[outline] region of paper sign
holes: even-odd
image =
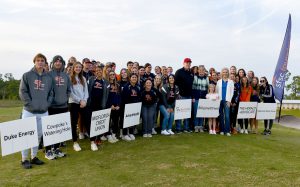
[[[72,132],[70,118],[70,111],[65,113],[58,114],[46,116],[41,117],[42,124],[43,138],[43,142],[44,146],[47,146],[66,141],[72,139]]]
[[[29,117],[27,118],[5,122],[0,124],[1,142],[2,156],[4,156],[27,149],[38,146],[39,144],[38,140],[37,127],[36,117]]]
[[[197,113],[197,117],[208,118],[215,118],[219,116],[219,114],[220,100],[213,101],[208,99],[199,99]]]
[[[110,109],[106,109],[92,112],[91,122],[90,137],[92,137],[103,134],[109,131],[109,127],[110,119],[111,109],[109,108]]]
[[[191,108],[192,106],[191,101],[193,100],[189,99],[182,99],[180,100],[176,100],[175,104],[174,115],[174,120],[178,120],[182,119],[191,118]]]
[[[275,103],[258,103],[257,109],[257,113],[256,118],[257,120],[274,119],[276,118],[276,114],[277,104]]]
[[[123,128],[132,127],[130,126],[138,125],[140,122],[140,116],[142,103],[140,102],[138,103],[126,104],[125,107],[124,119]]]
[[[240,101],[239,106],[238,112],[237,119],[244,119],[255,118],[257,106],[257,102],[241,102]]]

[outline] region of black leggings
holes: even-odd
[[[111,117],[110,115],[111,120],[109,121],[111,121],[110,126],[110,131],[115,134],[118,134],[119,132],[119,125],[120,113],[120,109],[118,110],[111,110]]]
[[[267,131],[267,129],[271,130],[272,129],[273,121],[274,120],[264,120],[264,126]],[[268,126],[269,124],[269,128]]]
[[[230,109],[230,121],[231,127],[235,128],[236,127],[236,123],[238,110],[238,104],[235,106],[231,106]]]
[[[243,129],[243,125],[245,122],[245,129],[248,129],[248,119],[238,119],[238,123],[240,124],[241,129]]]
[[[79,112],[82,118],[83,125],[84,125],[86,129],[88,134],[90,135],[90,124],[91,118],[90,120],[91,114],[91,112],[86,108],[88,107],[80,108],[80,104],[72,103],[69,104],[69,109],[71,118],[72,134],[73,143],[74,142],[76,142],[78,138],[77,133],[77,124],[79,116]],[[90,137],[90,141],[94,141],[95,139],[95,137],[91,138]]]
[[[48,111],[49,115],[53,115],[63,113],[68,112],[68,107],[64,108],[49,108]],[[52,148],[55,150],[55,149],[59,148],[60,143],[55,144],[51,145],[45,147],[45,152],[46,152]]]

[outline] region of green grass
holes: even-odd
[[[300,117],[300,110],[298,109],[284,109],[286,110],[282,110],[281,115],[290,115]]]
[[[170,137],[156,136],[150,139],[138,138],[133,142],[125,142],[121,141],[115,144],[104,143],[100,150],[96,152],[90,151],[89,141],[85,140],[79,142],[83,150],[79,152],[73,152],[71,141],[63,150],[68,153],[68,157],[46,162],[45,166],[35,166],[30,170],[23,170],[20,165],[20,153],[7,156],[0,158],[0,186],[38,186],[42,185],[53,186],[148,186],[300,186],[300,131],[275,125],[271,136],[253,135],[238,135],[230,137],[219,136],[213,136],[206,134],[183,134]],[[9,113],[14,114],[18,118],[20,107],[13,107]],[[4,110],[0,110],[1,122]],[[40,151],[39,156],[44,160],[44,156]]]

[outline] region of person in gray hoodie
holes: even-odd
[[[31,70],[23,74],[20,84],[19,91],[19,95],[24,105],[22,113],[22,119],[24,118],[36,116],[37,124],[38,136],[40,142],[42,135],[42,131],[41,116],[48,116],[48,109],[52,102],[53,98],[53,82],[51,76],[45,72],[44,67],[47,60],[45,56],[39,53],[33,58],[34,66]],[[38,146],[35,147],[31,148],[31,161],[28,160],[29,149],[22,151],[22,159],[21,164],[23,168],[28,169],[33,166],[30,164],[41,165],[45,163],[37,158]]]
[[[50,67],[51,71],[48,73],[52,76],[53,84],[54,98],[52,103],[48,110],[49,115],[53,115],[68,112],[68,100],[71,92],[70,87],[71,84],[69,76],[64,72],[65,66],[65,62],[63,58],[59,55],[55,55],[57,56],[54,56],[52,62],[50,63]],[[55,145],[45,147],[45,158],[52,160],[58,157],[63,157],[66,155],[59,148],[59,143],[57,144],[53,144]]]

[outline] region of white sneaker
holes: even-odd
[[[148,137],[148,134],[143,134],[143,137],[146,138]]]
[[[216,131],[214,130],[212,131],[213,135],[216,135]]]
[[[195,129],[195,133],[198,133],[199,132],[199,128],[200,127],[196,126],[193,128]]]
[[[204,131],[202,126],[199,127],[199,132],[203,133]]]
[[[129,135],[126,135],[121,138],[126,141],[131,141],[131,137],[130,139]]]
[[[151,138],[152,136],[152,134],[148,134],[148,137]]]
[[[78,152],[79,151],[81,151],[81,148],[77,142],[74,142],[73,147],[74,150]]]
[[[248,130],[246,129],[245,128],[244,134],[248,134]]]
[[[167,130],[163,130],[162,132],[161,130],[161,134],[164,135],[170,135],[169,131],[168,133]]]
[[[115,143],[114,138],[113,140],[112,135],[108,135],[107,138],[108,142],[111,143]]]
[[[106,141],[108,139],[104,136],[104,135],[100,137],[102,138],[100,138],[102,141]]]
[[[226,136],[231,136],[231,134],[230,133],[226,133]]]
[[[116,136],[116,134],[112,134],[112,137],[115,142],[118,142],[119,140]]]
[[[82,139],[80,140],[84,139],[84,134],[83,133],[79,133],[79,139]]]
[[[213,131],[211,130],[209,130],[209,134],[213,134]]]
[[[152,130],[152,135],[156,135],[157,133],[153,127]]]
[[[174,135],[175,133],[170,129],[166,131],[171,135]]]
[[[135,140],[135,136],[133,134],[129,134],[129,136],[131,140]]]
[[[98,149],[98,148],[94,141],[92,141],[91,144],[91,150],[93,151],[97,151]]]
[[[220,132],[220,135],[224,135],[224,132]]]
[[[243,134],[244,132],[244,130],[242,129],[240,129],[240,134]]]

